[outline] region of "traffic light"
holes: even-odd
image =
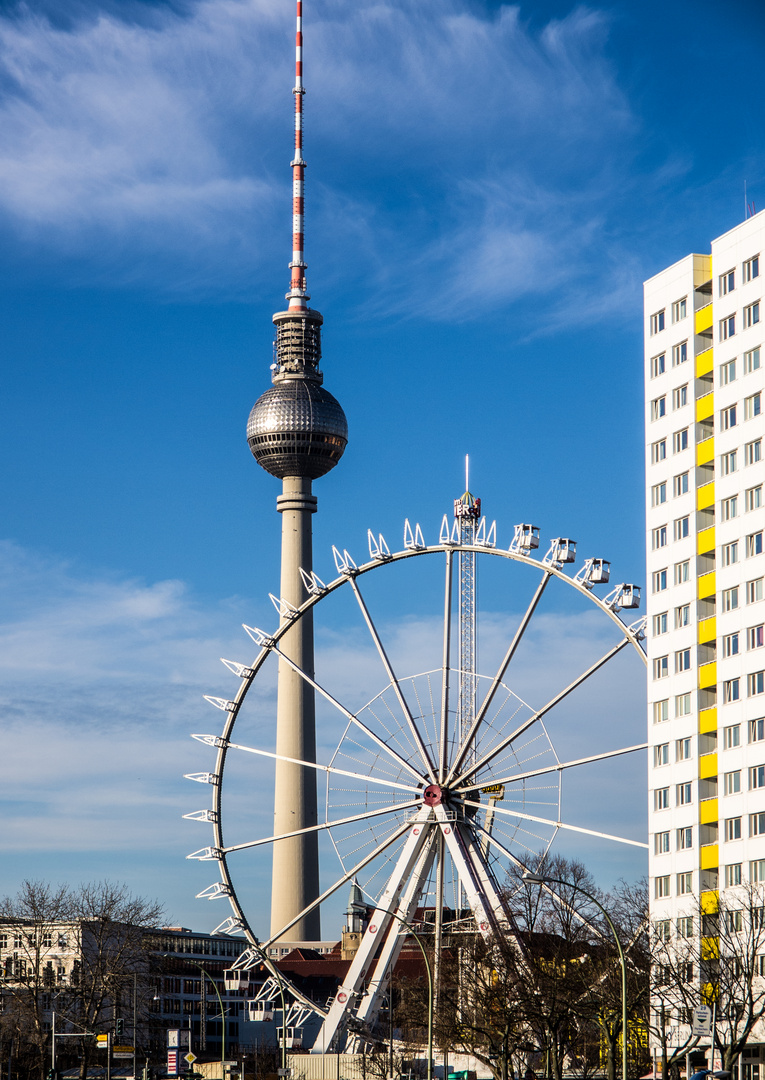
[[[120,1018],[121,1019],[116,1019],[115,1026],[115,1034],[118,1036],[122,1036],[124,1031],[124,1020]]]

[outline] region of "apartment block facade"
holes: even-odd
[[[763,441],[765,437],[765,355],[763,294],[765,242],[765,212],[760,212],[711,243],[711,254],[691,254],[644,283],[648,698],[650,875],[652,916],[672,933],[701,934],[687,919],[699,900],[704,910],[714,910],[720,891],[746,882],[765,882],[765,556],[763,545],[765,523]]]

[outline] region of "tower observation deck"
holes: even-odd
[[[247,424],[247,441],[257,462],[270,474],[282,480],[282,493],[277,499],[277,511],[282,514],[281,597],[296,608],[307,598],[300,571],[312,571],[312,514],[316,512],[318,502],[312,491],[312,481],[328,473],[340,461],[348,440],[347,419],[338,401],[324,387],[320,367],[322,314],[308,306],[304,253],[304,182],[306,162],[303,157],[303,61],[302,0],[297,0],[296,18],[295,113],[295,153],[291,164],[293,183],[293,236],[290,287],[286,295],[288,308],[273,315],[276,331],[272,384],[252,407]],[[282,839],[274,845],[271,922],[273,932],[304,910],[319,895],[318,844],[316,832]],[[277,699],[276,750],[280,758],[316,761],[314,689],[291,667],[280,660]],[[315,771],[277,759],[275,791],[274,836],[314,826],[318,821]],[[283,638],[282,651],[309,677],[314,675],[313,622],[309,612]],[[321,939],[318,909],[295,923],[290,936],[296,940],[311,941]]]

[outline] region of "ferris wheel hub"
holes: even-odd
[[[427,805],[433,807],[441,804],[446,794],[438,784],[430,784],[425,788],[423,795],[423,802]]]

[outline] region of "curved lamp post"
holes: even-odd
[[[194,966],[198,967],[209,980],[217,996],[220,1008],[222,1041],[221,1048],[221,1063],[225,1062],[225,1013],[222,999],[214,980],[208,971],[200,963],[183,957],[184,961]]]
[[[434,1007],[434,989],[432,968],[425,949],[413,926],[397,912],[387,909],[381,909],[375,905],[376,911],[387,914],[396,919],[406,928],[416,941],[424,959],[428,981],[428,1046],[427,1069],[427,1080],[433,1080],[432,1074],[433,1064],[433,1029]]]
[[[603,906],[593,895],[579,886],[561,879],[543,876],[526,871],[523,875],[523,881],[528,884],[536,884],[540,885],[557,884],[581,893],[589,899],[602,913],[612,933],[617,949],[621,967],[622,1026],[622,1072],[623,1080],[628,1080],[628,1037],[626,971],[626,962],[622,946],[612,920]]]

